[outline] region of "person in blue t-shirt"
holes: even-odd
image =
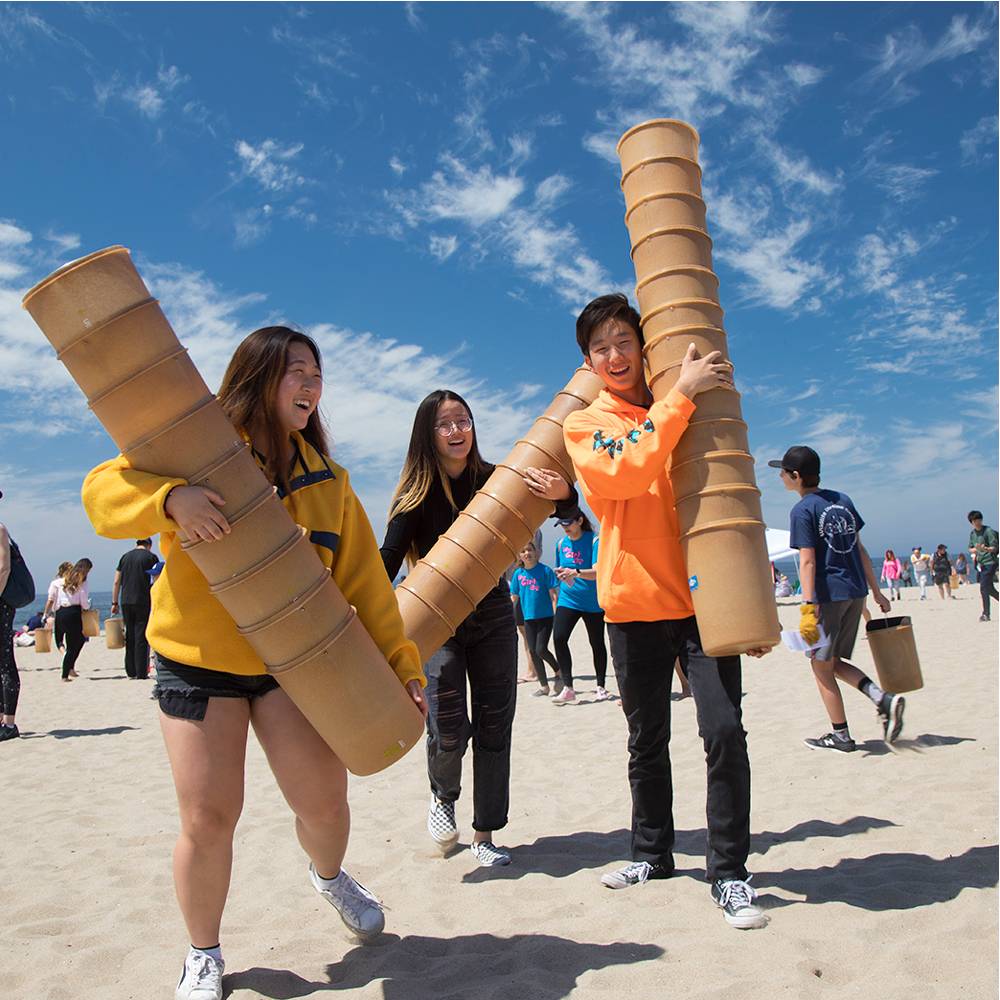
[[[780,459],[767,464],[778,469],[785,488],[800,495],[791,512],[791,547],[799,549],[802,604],[799,634],[814,647],[807,653],[811,660],[814,676],[833,730],[822,737],[803,741],[812,749],[828,749],[847,753],[857,748],[850,735],[838,679],[858,688],[876,705],[885,741],[892,744],[902,731],[905,700],[902,695],[886,693],[850,661],[868,590],[884,614],[892,607],[879,588],[877,576],[859,534],[865,523],[847,494],[820,488],[820,456],[808,446],[794,446]]]
[[[558,677],[558,664],[548,647],[553,625],[553,608],[559,584],[552,568],[539,562],[539,554],[533,542],[528,542],[519,553],[520,567],[514,570],[509,585],[512,602],[523,614],[526,640],[540,686],[533,696],[545,696],[549,694],[549,687],[544,664],[548,663]]]
[[[558,697],[560,701],[575,701],[569,639],[574,627],[583,618],[592,650],[596,677],[596,700],[603,701],[610,697],[606,689],[607,655],[604,637],[604,615],[597,598],[596,573],[599,539],[595,537],[592,526],[587,516],[577,509],[572,515],[555,522],[564,529],[565,535],[556,544],[556,576],[561,581],[553,631],[553,643],[564,689]]]

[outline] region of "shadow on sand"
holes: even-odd
[[[349,951],[341,961],[326,966],[327,981],[311,982],[288,970],[253,968],[224,976],[225,997],[236,997],[243,989],[273,1000],[288,1000],[330,991],[351,991],[380,980],[384,1000],[456,1000],[460,998],[503,996],[524,998],[541,997],[552,1000],[568,996],[576,987],[579,976],[589,971],[656,960],[665,953],[660,946],[627,942],[604,945],[572,941],[548,934],[503,936],[488,934],[463,935],[445,938],[385,935],[372,944]]]
[[[21,739],[36,739],[50,737],[58,739],[66,739],[85,736],[94,736],[117,735],[127,731],[138,731],[139,727],[122,725],[97,729],[58,729],[45,732],[21,732]]]

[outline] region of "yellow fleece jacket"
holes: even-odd
[[[582,493],[601,525],[597,572],[598,600],[609,622],[653,621],[681,619],[693,615],[685,562],[681,551],[673,491],[668,473],[671,453],[687,427],[696,405],[676,389],[648,408],[632,404],[604,389],[590,406],[569,415],[564,422],[564,438]]]
[[[150,646],[165,657],[187,665],[244,675],[263,675],[267,669],[217,599],[210,593],[205,579],[176,539],[177,525],[163,510],[170,488],[187,484],[183,479],[166,478],[134,469],[123,455],[94,468],[84,480],[81,499],[96,532],[105,537],[121,539],[160,535],[165,566],[152,589],[152,609],[147,630]],[[280,498],[294,521],[306,529],[321,561],[332,571],[333,578],[404,685],[413,678],[425,683],[416,645],[405,636],[396,598],[383,566],[375,536],[361,504],[350,485],[347,471],[315,450],[297,433],[291,434],[297,451],[289,492]]]

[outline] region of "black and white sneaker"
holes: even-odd
[[[905,699],[902,695],[885,693],[878,711],[878,715],[882,724],[884,741],[891,746],[902,732],[905,706]]]
[[[845,738],[841,737],[833,732],[816,739],[804,739],[805,745],[811,749],[827,749],[846,753],[856,751],[856,742],[849,737]]]
[[[474,842],[469,849],[481,867],[505,866],[511,863],[511,853],[504,848],[498,847],[488,840],[484,842]]]
[[[766,926],[769,919],[756,902],[756,894],[749,884],[751,876],[748,875],[745,880],[737,879],[719,879],[712,884],[712,895],[718,906],[723,909],[726,922],[738,929],[754,929]]]
[[[602,874],[600,881],[603,886],[613,889],[621,889],[642,884],[652,879],[662,879],[671,877],[672,871],[659,864],[638,861],[629,864],[620,869]]]
[[[448,853],[457,841],[459,836],[455,816],[455,803],[443,801],[432,795],[427,821],[427,828],[431,837],[443,853]]]

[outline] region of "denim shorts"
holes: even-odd
[[[251,701],[268,693],[279,686],[274,677],[268,674],[254,675],[242,675],[181,664],[155,653],[156,681],[151,694],[165,714],[172,717],[200,721],[205,718],[209,698],[243,698]]]

